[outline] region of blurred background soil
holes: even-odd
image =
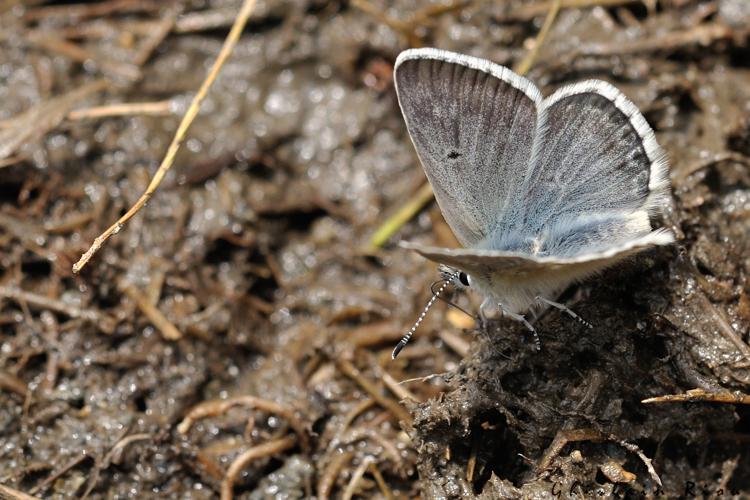
[[[562,299],[595,326],[591,331],[553,310],[536,321],[544,349],[536,354],[524,329],[503,321],[476,332],[471,319],[439,302],[396,362],[389,352],[429,298],[436,267],[394,245],[400,238],[450,245],[451,235],[433,203],[400,229],[381,250],[367,249],[375,230],[417,194],[424,180],[396,103],[391,74],[396,54],[410,46],[436,46],[515,65],[528,54],[552,3],[539,0],[378,1],[259,0],[237,46],[204,103],[165,181],[146,207],[113,237],[78,276],[70,268],[93,240],[137,200],[159,165],[181,117],[214,60],[241,4],[237,1],[175,1],[107,0],[85,3],[1,0],[0,5],[0,486],[0,496],[143,498],[352,498],[691,497],[750,496],[750,320],[750,2],[743,0],[565,0],[528,76],[547,94],[562,84],[592,77],[613,82],[640,107],[671,159],[675,202],[666,223],[682,238],[676,246],[651,251],[566,292]],[[643,403],[642,399],[689,392],[688,401]],[[478,298],[456,294],[452,299],[473,311]]]

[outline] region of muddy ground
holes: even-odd
[[[743,0],[592,1],[602,7],[562,8],[528,75],[547,93],[564,83],[592,77],[612,81],[640,107],[671,159],[675,200],[666,222],[681,238],[675,246],[650,251],[566,292],[561,298],[594,325],[592,331],[553,311],[537,319],[543,350],[537,353],[528,334],[516,323],[497,322],[478,332],[470,319],[440,302],[395,363],[390,351],[427,301],[436,267],[395,245],[401,238],[449,245],[451,237],[434,202],[400,229],[380,251],[367,246],[376,229],[414,197],[424,179],[398,109],[390,75],[396,55],[409,46],[425,45],[466,52],[512,67],[527,55],[551,5],[541,2],[469,0],[437,5],[413,1],[259,1],[236,49],[210,92],[173,166],[154,198],[75,276],[70,267],[95,238],[136,201],[154,173],[190,100],[206,75],[240,6],[238,1],[152,2],[117,0],[85,3],[0,1],[0,477],[0,497],[205,498],[399,497],[404,498],[602,498],[750,496],[750,404],[750,344],[750,3]],[[155,102],[145,110],[126,107],[120,116],[98,116],[101,105]],[[645,403],[643,399],[697,390],[690,401]],[[475,311],[478,298],[459,294],[452,299]]]

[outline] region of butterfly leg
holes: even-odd
[[[503,308],[502,304],[498,304],[499,307],[504,316],[506,316],[514,320],[522,323],[532,333],[534,337],[535,349],[539,352],[541,349],[541,344],[540,339],[537,332],[533,326],[528,322],[525,316],[515,313],[509,312]]]
[[[566,313],[589,329],[594,328],[591,324],[582,318],[569,308],[561,303],[555,302],[540,296],[536,296],[536,301],[541,302],[558,309],[561,311]]]
[[[489,298],[485,298],[479,308],[479,321],[481,329],[486,331],[490,319],[494,319],[498,317],[498,309],[495,303]]]

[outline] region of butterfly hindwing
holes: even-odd
[[[561,88],[543,101],[540,107],[539,128],[527,174],[516,192],[516,201],[509,212],[501,215],[503,221],[497,231],[519,230],[534,234],[563,218],[571,220],[579,217],[583,220],[610,212],[621,214],[642,214],[640,227],[630,224],[608,241],[614,246],[651,232],[648,213],[660,212],[668,195],[666,156],[656,143],[653,132],[636,107],[616,88],[603,81],[588,81]]]

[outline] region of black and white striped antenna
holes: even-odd
[[[441,286],[433,294],[414,324],[404,336],[403,336],[394,349],[392,353],[392,359],[396,359],[401,350],[405,347],[419,326],[426,316],[427,313],[437,300],[448,285],[452,283],[458,276],[460,272],[456,271],[456,272],[446,277],[442,282]]]

